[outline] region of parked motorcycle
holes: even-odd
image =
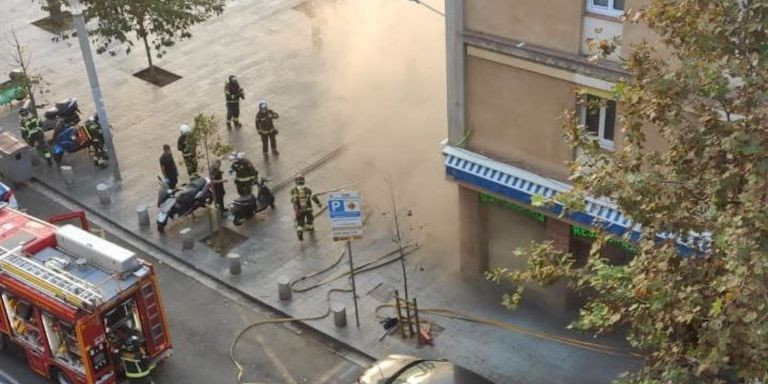
[[[169,219],[174,218],[180,218],[190,214],[198,208],[205,207],[213,202],[213,193],[209,179],[204,177],[197,178],[185,186],[183,190],[169,188],[167,183],[162,177],[158,176],[160,187],[157,204],[159,210],[156,222],[158,231],[162,233]]]
[[[269,180],[263,177],[255,184],[258,188],[258,197],[256,197],[252,194],[245,196],[239,196],[232,204],[230,208],[230,212],[233,216],[233,224],[237,226],[241,225],[245,219],[250,219],[257,213],[262,211],[269,207],[273,209],[275,208],[274,202],[275,200],[274,196],[266,184]]]
[[[89,148],[91,143],[88,133],[83,125],[77,124],[79,125],[67,125],[53,136],[53,157],[56,163],[61,163],[64,153],[73,153],[85,148]]]
[[[69,98],[58,102],[44,112],[44,120],[40,123],[45,131],[54,131],[54,137],[56,137],[61,131],[69,126],[74,126],[81,122],[79,114],[80,112],[78,102],[76,98]]]

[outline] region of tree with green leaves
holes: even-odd
[[[94,27],[90,32],[98,43],[97,52],[101,53],[106,52],[115,53],[110,47],[116,43],[128,44],[124,51],[129,54],[134,43],[130,36],[134,34],[144,44],[150,70],[154,68],[152,50],[154,49],[157,58],[162,57],[177,40],[191,38],[191,27],[221,13],[227,0],[80,0],[87,7],[86,16],[88,20],[94,20]]]
[[[219,134],[219,124],[214,115],[208,115],[200,113],[194,117],[194,125],[192,131],[193,138],[197,146],[197,155],[198,159],[204,159],[209,169],[211,164],[211,157],[218,158],[225,156],[236,149],[230,144],[225,144]]]
[[[659,35],[659,42],[635,44],[623,63],[630,76],[615,87],[625,141],[616,152],[605,152],[589,137],[574,112],[567,113],[565,127],[567,140],[585,156],[572,163],[573,190],[541,204],[562,204],[569,211],[581,209],[586,195],[610,198],[633,223],[642,226],[633,259],[626,264],[614,264],[600,254],[610,235],[600,232],[585,263],[575,263],[572,255],[545,241],[515,252],[529,257],[528,268],[520,271],[496,270],[487,275],[494,281],[512,280],[519,288],[503,300],[510,307],[518,306],[525,282],[551,283],[566,278],[575,289],[589,292],[573,328],[598,333],[621,328],[631,346],[647,357],[645,367],[619,380],[623,382],[648,384],[677,383],[768,382],[768,172],[768,2],[761,0],[651,0],[646,8],[628,15],[630,21],[644,23]],[[645,137],[656,133],[663,138],[665,148],[650,148]]]

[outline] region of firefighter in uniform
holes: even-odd
[[[108,156],[104,144],[104,140],[102,128],[99,122],[98,115],[94,113],[85,123],[85,131],[88,136],[91,149],[93,156],[94,165],[103,168],[108,166]]]
[[[154,366],[140,345],[140,340],[138,336],[132,335],[125,341],[121,351],[120,357],[126,378],[130,381],[134,381],[138,382],[143,381],[145,382]]]
[[[314,220],[313,207],[313,202],[319,207],[323,206],[320,201],[305,184],[304,176],[300,175],[295,178],[295,186],[291,191],[291,202],[293,205],[295,216],[295,222],[298,239],[301,241],[303,240],[303,231],[306,230],[312,232],[314,231],[313,218]]]
[[[279,118],[279,115],[275,112],[268,108],[267,102],[264,100],[259,101],[259,102],[259,111],[257,114],[255,119],[257,131],[261,137],[263,152],[265,156],[268,154],[268,143],[271,147],[273,155],[279,155],[279,151],[277,149],[276,140],[276,136],[279,132],[275,129],[273,121]]]
[[[177,142],[177,149],[182,152],[184,161],[190,180],[192,180],[198,177],[197,170],[197,165],[196,142],[191,132],[191,128],[185,124],[180,124],[180,135]]]
[[[244,153],[241,152],[237,153],[232,153],[229,158],[232,162],[230,170],[230,174],[235,173],[235,183],[237,192],[239,196],[247,196],[252,194],[252,187],[258,178],[258,172],[250,161],[246,158]]]
[[[38,153],[44,157],[48,165],[52,165],[52,154],[45,140],[44,130],[38,119],[29,113],[28,109],[24,108],[19,111],[20,123],[20,132],[23,140],[29,145],[37,149]]]
[[[227,128],[231,129],[233,123],[236,128],[240,128],[241,124],[239,121],[239,115],[240,111],[239,104],[239,99],[245,99],[244,91],[240,86],[235,75],[230,75],[224,87],[225,93],[227,112]]]

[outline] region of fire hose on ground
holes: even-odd
[[[328,305],[326,310],[322,315],[303,317],[291,317],[268,319],[256,322],[249,325],[238,332],[231,344],[229,350],[229,356],[236,368],[237,372],[236,384],[266,384],[257,382],[247,382],[243,381],[245,370],[242,364],[238,361],[235,349],[242,336],[250,330],[262,325],[286,323],[297,321],[310,321],[321,320],[330,315],[330,297],[333,292],[351,292],[352,290],[348,288],[332,288],[327,291],[326,296],[326,300]],[[351,275],[352,271],[347,271],[307,287],[301,288],[293,288],[297,283],[325,273],[336,267],[343,260],[346,250],[343,250],[334,262],[318,271],[303,276],[298,279],[291,282],[291,286],[294,292],[300,293],[309,291]],[[363,264],[355,267],[353,272],[357,274],[374,270],[397,261],[400,257],[398,248]],[[418,249],[420,246],[414,243],[410,243],[403,246],[404,255],[408,255]],[[391,257],[394,255],[398,257]]]
[[[443,308],[419,308],[420,313],[495,327],[536,338],[594,352],[615,356],[629,358],[645,358],[642,354],[632,352],[622,348],[536,331],[505,322],[477,317],[465,313]],[[244,368],[237,358],[235,351],[238,342],[246,332],[259,326],[269,324],[275,324],[299,321],[314,321],[323,319],[330,315],[330,297],[333,292],[351,292],[350,288],[332,288],[327,291],[326,298],[329,307],[322,315],[303,317],[291,317],[270,319],[261,321],[251,324],[239,332],[234,339],[229,350],[230,357],[237,370],[237,384],[262,384],[260,382],[243,382]],[[301,293],[315,289],[351,275],[350,271],[343,272],[314,284],[304,287],[295,287],[298,283],[326,273],[340,264],[346,251],[342,251],[333,263],[319,270],[305,275],[291,282],[290,285],[294,292]],[[354,268],[355,274],[368,272],[390,264],[399,260],[399,248]],[[380,305],[373,310],[378,318],[387,318],[379,313],[385,308],[395,308],[395,303]],[[420,244],[410,243],[403,246],[406,256],[419,248]],[[418,321],[429,327],[429,320],[422,319]]]

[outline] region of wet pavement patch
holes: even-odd
[[[72,17],[71,13],[66,11],[61,14],[61,17],[57,18],[53,18],[49,16],[32,22],[32,24],[44,30],[57,35],[74,28]]]
[[[248,237],[240,234],[230,229],[222,227],[200,241],[205,244],[210,248],[221,256],[225,256],[231,250],[243,243]]]
[[[153,67],[144,69],[140,71],[133,74],[134,76],[150,83],[159,87],[163,87],[176,81],[183,77],[167,71],[159,67],[155,66]]]

